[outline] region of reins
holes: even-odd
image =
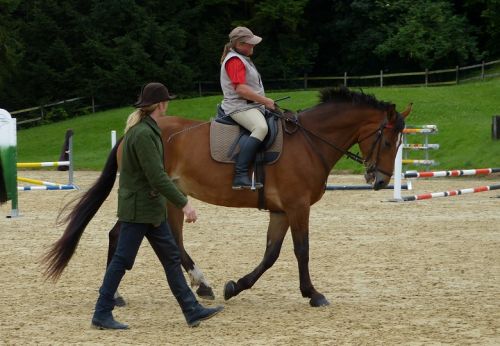
[[[356,162],[365,166],[367,173],[372,173],[378,171],[388,176],[392,176],[392,173],[382,170],[377,167],[379,159],[381,146],[380,144],[383,134],[383,130],[388,127],[386,118],[376,130],[359,140],[358,144],[378,133],[376,140],[373,142],[371,150],[366,159],[364,159],[359,155],[340,147],[334,143],[313,132],[302,125],[299,120],[299,115],[292,118],[284,116],[282,113],[271,111],[272,115],[282,119],[285,123],[290,123],[301,129],[303,134],[315,153],[319,156],[326,171],[329,173],[330,168],[326,160],[311,138],[311,135],[335,150],[340,152],[348,158]],[[173,137],[201,126],[212,123],[212,120],[210,120],[181,130],[170,135],[167,140],[167,143],[171,141]],[[260,104],[256,104],[241,110],[235,111],[218,118],[223,119],[229,117],[235,113],[263,106]],[[366,165],[374,153],[376,145],[379,144],[378,146],[375,163],[375,164]],[[290,95],[276,100],[275,103],[290,98]]]
[[[301,129],[307,140],[313,149],[320,158],[328,173],[330,169],[326,161],[326,160],[317,147],[311,139],[310,136],[312,136],[336,150],[340,152],[348,158],[367,167],[367,174],[377,170],[386,175],[390,176],[393,175],[377,168],[380,152],[381,145],[378,146],[376,161],[374,165],[366,166],[375,151],[375,146],[382,140],[383,131],[387,126],[387,120],[384,120],[379,127],[379,128],[369,134],[357,142],[360,143],[374,135],[376,133],[378,133],[377,137],[373,144],[370,152],[366,159],[364,159],[360,156],[348,150],[342,148],[308,129],[301,124],[299,120],[299,116],[292,118],[287,117],[281,114],[273,112],[273,115],[278,117],[287,122],[291,123]]]

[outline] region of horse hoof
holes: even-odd
[[[224,287],[224,298],[225,300],[229,300],[231,298],[237,294],[235,294],[236,288],[236,283],[233,281],[231,280],[227,282],[226,283]]]
[[[196,291],[197,294],[200,298],[208,300],[214,300],[215,298],[215,296],[211,287],[205,285],[202,282]]]
[[[126,306],[126,302],[123,297],[120,296],[115,298],[115,306],[119,307],[123,307]]]
[[[330,305],[329,301],[322,295],[321,294],[317,296],[311,298],[309,304],[313,307],[319,307],[326,306]]]

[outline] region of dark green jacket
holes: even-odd
[[[139,123],[131,128],[126,134],[123,141],[123,146],[118,195],[118,219],[125,222],[158,224],[166,219],[166,203],[167,199],[180,209],[187,204],[187,198],[178,189],[165,172],[163,160],[164,154],[161,136],[161,131],[154,120],[149,115]]]

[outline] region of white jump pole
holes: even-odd
[[[69,151],[68,155],[69,159],[69,180],[68,185],[74,185],[74,172],[73,153],[73,136],[72,134],[69,138]]]
[[[117,131],[113,130],[111,132],[111,148],[115,148],[114,147],[116,144],[116,132]]]
[[[394,167],[394,187],[393,200],[396,201],[402,201],[401,191],[402,173],[402,159],[403,147],[402,143],[401,143],[398,148],[398,149],[395,160]]]

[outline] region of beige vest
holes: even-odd
[[[226,71],[225,66],[226,63],[230,58],[235,57],[239,58],[245,66],[246,74],[246,84],[255,92],[260,95],[265,96],[264,88],[261,79],[261,77],[250,58],[240,54],[231,49],[221,65],[220,76],[220,82],[224,97],[221,106],[226,115],[238,111],[242,111],[256,105],[256,104],[252,102],[248,103],[246,99],[240,97],[236,92],[234,86],[229,77]],[[265,106],[257,107],[263,114],[265,111]]]

